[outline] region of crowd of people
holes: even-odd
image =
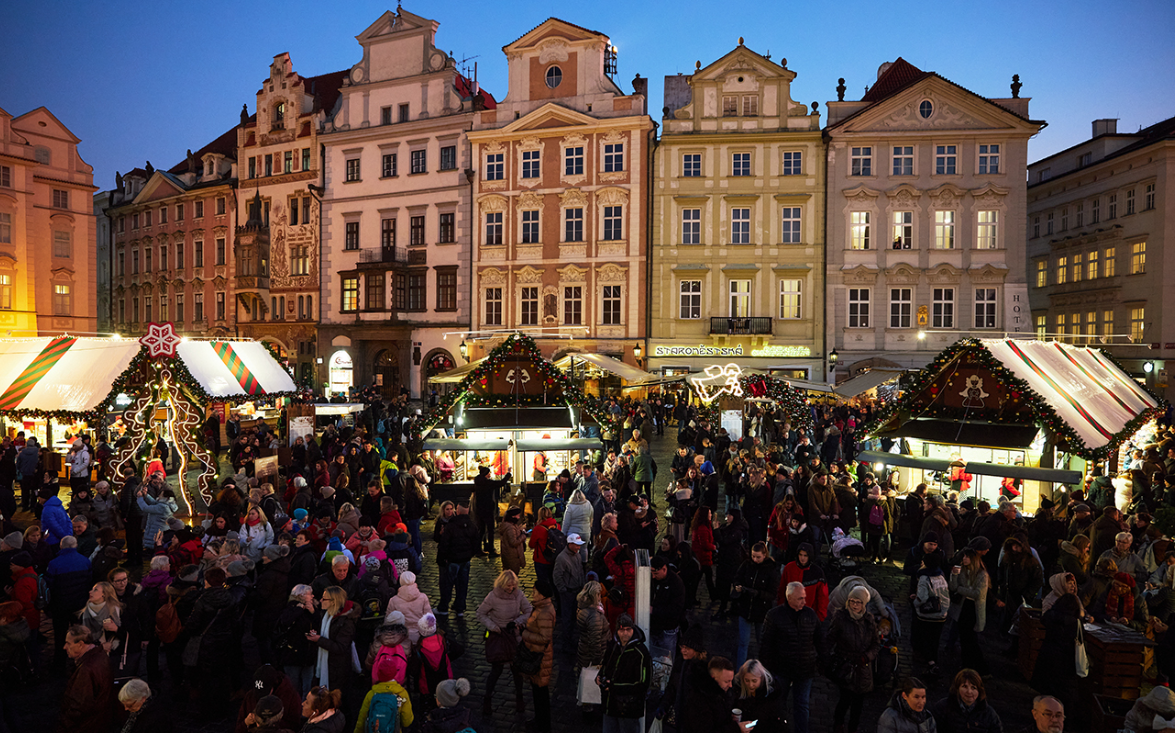
[[[14,683],[0,685],[0,732],[25,730],[13,703],[23,684],[65,677],[57,731],[169,731],[179,720],[236,717],[236,732],[409,730],[427,733],[492,730],[497,686],[508,670],[517,714],[531,713],[528,730],[551,731],[551,692],[559,674],[573,675],[578,715],[607,732],[639,732],[642,718],[679,733],[810,730],[812,682],[822,676],[835,684],[834,731],[1002,731],[998,707],[985,698],[990,666],[979,637],[1016,642],[1021,607],[1041,608],[1045,636],[1030,684],[1041,693],[1031,711],[1040,731],[1062,731],[1065,711],[1078,705],[1074,648],[1086,618],[1129,626],[1155,639],[1156,691],[1175,670],[1175,636],[1167,630],[1175,602],[1175,551],[1160,554],[1150,511],[1169,499],[1158,487],[1175,485],[1175,437],[1167,425],[1121,472],[1141,478],[1124,515],[1104,469],[1094,469],[1091,483],[1047,498],[1032,518],[1022,516],[1010,481],[996,506],[960,496],[962,475],[939,492],[920,484],[905,491],[897,472],[879,476],[855,459],[857,428],[869,418],[869,406],[812,409],[801,431],[777,407],[753,408],[737,441],[672,393],[642,401],[609,400],[603,453],[586,453],[548,481],[541,503],[529,504],[505,466],[482,465],[468,495],[436,502],[430,487],[452,475],[452,457],[422,449],[419,418],[403,398],[387,404],[374,397],[352,425],[328,426],[320,436],[299,438],[276,476],[255,476],[254,459],[277,439],[269,426],[226,425],[227,467],[213,501],[194,519],[183,518],[166,471],[166,447],[140,471],[108,476],[105,453],[79,436],[68,455],[69,491],[23,446],[6,439],[0,451],[0,589],[0,667]],[[844,573],[838,562],[845,542],[857,544],[856,563],[899,562],[909,579],[906,596],[886,599],[861,575]],[[488,670],[483,680],[454,674],[473,633],[480,637]],[[486,597],[467,599],[474,559],[501,568]],[[1175,697],[1158,691],[1139,700],[1136,718],[1175,715]],[[638,609],[637,566],[641,549],[650,557],[649,605]],[[650,443],[668,431],[678,442],[668,466],[657,466]],[[879,721],[862,721],[865,701],[890,689],[893,695]],[[717,649],[706,633],[729,623],[737,630],[734,649]],[[922,678],[952,680],[947,698],[930,702]],[[919,677],[897,677],[895,659],[911,648]],[[430,599],[416,580],[434,562],[440,593]],[[939,660],[944,640],[959,645],[959,668],[946,670]],[[903,636],[897,608],[909,604],[914,624]]]

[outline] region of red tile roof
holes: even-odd
[[[874,85],[868,89],[860,101],[877,102],[932,74],[932,72],[924,72],[903,59],[899,56],[880,76]]]
[[[554,20],[585,32],[600,36],[607,37],[606,34],[571,23],[562,19],[551,16],[521,35],[509,44],[503,47],[504,49],[511,45],[551,20]]]
[[[464,99],[469,99],[473,96],[472,87],[472,82],[461,74],[456,74],[454,85],[457,92]],[[486,110],[492,110],[496,108],[496,101],[491,94],[482,88],[479,88],[478,95],[482,101]]]
[[[349,76],[349,69],[311,77],[304,77],[302,81],[305,92],[314,96],[315,100],[314,111],[322,110],[329,114],[334,108],[340,96],[340,89],[344,80]]]

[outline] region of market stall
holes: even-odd
[[[642,386],[655,379],[653,375],[637,367],[603,354],[572,352],[554,362],[555,366],[569,374],[586,393],[599,397],[619,392],[620,390]]]
[[[515,484],[521,486],[528,497],[539,497],[547,479],[572,466],[578,457],[602,450],[602,441],[585,437],[588,425],[597,425],[612,418],[593,400],[579,390],[569,375],[542,357],[532,338],[514,333],[482,360],[468,365],[456,387],[424,416],[424,448],[435,452],[448,451],[457,467],[450,481],[433,485],[433,494],[439,499],[469,496],[479,466],[486,465],[497,478],[512,472]]]
[[[755,405],[766,404],[780,409],[793,428],[808,431],[812,428],[811,410],[806,394],[786,381],[758,373],[748,374],[736,364],[731,363],[724,366],[714,365],[706,368],[701,375],[690,377],[689,384],[702,406],[699,415],[714,425],[726,428],[732,440],[740,440],[746,431],[755,429],[752,415],[756,412]]]
[[[994,503],[998,497],[1002,476],[1021,479],[1019,501],[1025,511],[1034,511],[1041,498],[1051,496],[1053,484],[1078,482],[1092,461],[1106,459],[1161,411],[1160,402],[1100,350],[1053,342],[1007,339],[968,339],[957,342],[937,356],[927,368],[914,376],[909,389],[864,429],[867,436],[907,447],[902,458],[886,458],[887,465],[903,466],[903,485],[943,482],[943,471],[935,464],[905,466],[909,457],[945,462],[954,475],[945,476],[953,487]]]
[[[216,470],[212,457],[204,447],[201,429],[209,403],[272,399],[294,394],[294,382],[263,343],[247,341],[189,341],[178,339],[171,324],[152,324],[147,335],[137,341],[113,338],[43,337],[0,341],[0,413],[12,433],[19,428],[38,435],[44,446],[63,451],[75,435],[104,428],[110,415],[121,413],[121,431],[126,440],[111,464],[115,475],[129,464],[139,468],[161,438],[180,452],[181,501],[187,513],[192,511],[191,498],[182,480],[189,462],[195,460],[203,469],[196,483],[205,502],[209,501]]]

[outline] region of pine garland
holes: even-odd
[[[783,380],[764,375],[744,375],[739,378],[744,397],[753,397],[768,398],[774,401],[782,408],[793,428],[810,432],[813,427],[809,400],[801,391]],[[703,401],[699,411],[699,417],[716,425],[719,424],[720,418],[717,400],[707,403]],[[691,383],[690,388],[697,394],[697,388]]]

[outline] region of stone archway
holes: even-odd
[[[440,397],[455,389],[456,383],[433,384],[429,382],[431,378],[456,368],[456,361],[452,354],[443,348],[438,348],[428,352],[422,363],[421,376],[422,380],[420,394],[422,401],[427,403],[434,387]]]
[[[375,356],[372,362],[372,381],[383,397],[394,397],[398,395],[401,382],[401,375],[398,351],[392,349],[381,349]]]

